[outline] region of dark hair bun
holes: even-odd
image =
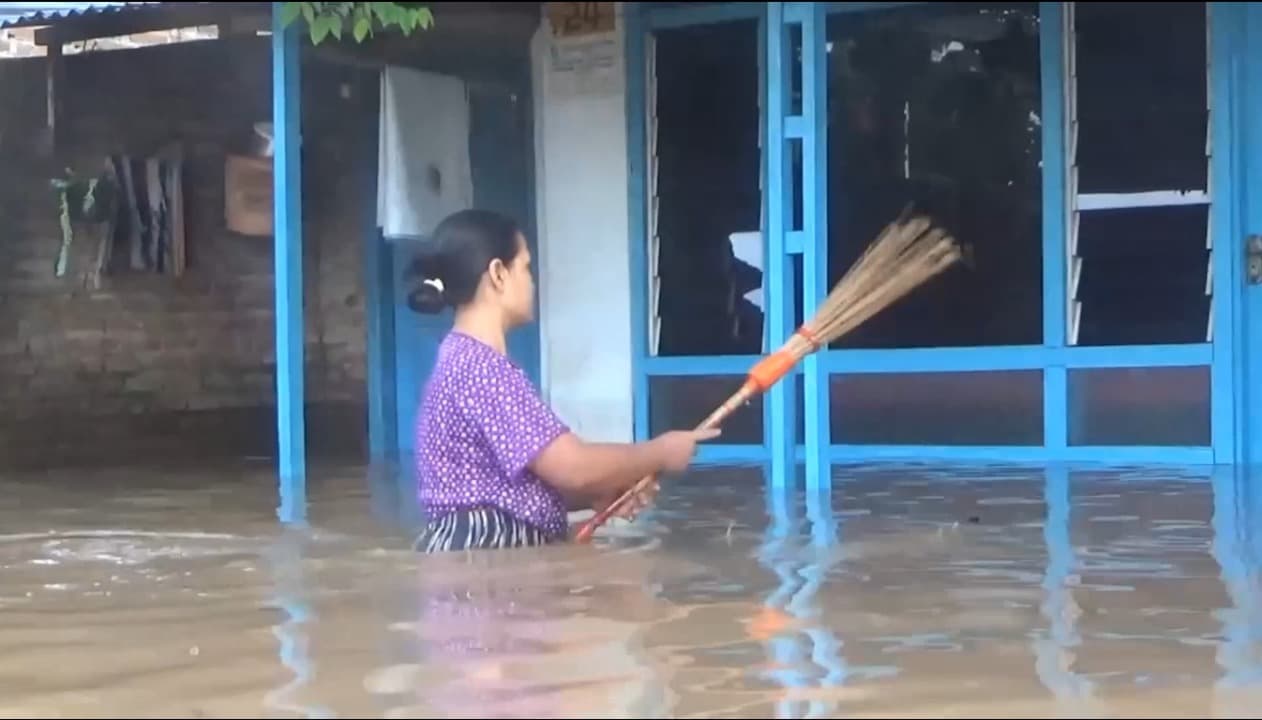
[[[436,227],[429,242],[412,263],[404,279],[410,308],[420,314],[437,314],[447,307],[459,308],[474,301],[483,278],[492,262],[497,259],[508,266],[521,251],[522,244],[519,230],[515,222],[506,216],[490,211],[472,209],[458,211],[447,217]]]
[[[441,271],[442,266],[441,257],[436,254],[426,254],[415,259],[410,267],[405,280],[411,286],[407,298],[409,308],[420,314],[440,314],[448,305],[445,294],[445,287]]]

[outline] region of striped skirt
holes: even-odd
[[[484,507],[450,512],[430,521],[417,537],[413,545],[416,551],[427,553],[482,549],[501,549],[538,546],[550,543],[550,539],[545,533],[534,526],[498,508]]]

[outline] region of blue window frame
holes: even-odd
[[[700,453],[703,462],[770,462],[773,485],[792,481],[796,462],[805,462],[808,486],[824,483],[831,462],[859,459],[926,458],[967,460],[1149,462],[1196,464],[1231,461],[1236,452],[1232,319],[1236,314],[1234,292],[1216,292],[1203,343],[1087,347],[1074,344],[1070,234],[1076,231],[1075,214],[1112,200],[1076,195],[1071,157],[1072,9],[1070,3],[1038,2],[1042,173],[1042,343],[1032,345],[901,349],[827,349],[798,367],[800,400],[792,382],[783,382],[764,400],[764,442],[709,446]],[[763,234],[765,238],[767,313],[765,346],[772,349],[792,332],[798,309],[808,318],[827,291],[827,95],[825,22],[831,14],[864,12],[924,3],[628,3],[627,22],[633,335],[636,433],[640,439],[650,434],[650,376],[743,376],[757,355],[655,357],[649,343],[648,154],[646,98],[651,80],[646,40],[661,30],[753,18],[759,21],[762,62]],[[834,381],[848,376],[1002,372],[1019,370],[1041,372],[1042,442],[1023,445],[869,445],[838,442],[830,415],[845,407],[829,396]],[[1133,370],[1140,375],[1164,368],[1171,379],[1187,368],[1205,370],[1191,386],[1209,395],[1209,427],[1195,444],[1110,445],[1082,443],[1092,435],[1076,429],[1085,411],[1070,402],[1098,371]],[[1230,237],[1235,230],[1237,200],[1231,162],[1221,153],[1210,156],[1207,174],[1215,191],[1208,217],[1213,236]],[[1214,41],[1226,31],[1210,3],[1208,92],[1212,109],[1230,101],[1228,43]],[[1240,272],[1237,253],[1216,252],[1211,254],[1211,272],[1225,288]],[[1210,145],[1229,148],[1234,129],[1226,112],[1210,112]],[[794,279],[793,264],[800,256],[802,280]],[[803,162],[796,166],[787,159],[799,148]],[[800,95],[792,94],[800,75]]]

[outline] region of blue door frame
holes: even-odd
[[[305,383],[304,371],[305,350],[303,284],[303,236],[301,182],[301,120],[299,30],[297,26],[284,27],[280,3],[272,3],[272,92],[275,135],[273,166],[274,244],[274,295],[279,496],[278,516],[283,522],[300,523],[305,522],[306,504]]]
[[[1220,31],[1213,36],[1215,59],[1221,58],[1223,71],[1214,76],[1216,97],[1224,98],[1222,108],[1214,106],[1215,142],[1221,137],[1226,144],[1216,147],[1241,148],[1224,160],[1214,180],[1234,189],[1240,200],[1235,211],[1223,218],[1235,261],[1230,267],[1231,303],[1216,327],[1222,327],[1222,336],[1215,346],[1223,345],[1223,397],[1237,431],[1233,459],[1237,463],[1256,464],[1262,460],[1262,375],[1252,361],[1262,357],[1262,285],[1247,285],[1245,278],[1245,237],[1262,233],[1262,199],[1255,189],[1262,186],[1262,59],[1257,50],[1262,44],[1262,2],[1232,3],[1213,3],[1213,18]]]
[[[1040,345],[892,350],[827,350],[802,365],[805,438],[795,438],[796,400],[787,381],[768,394],[763,445],[703,447],[702,462],[770,462],[772,484],[791,483],[796,475],[795,463],[805,461],[808,486],[826,482],[829,462],[903,458],[980,461],[1208,464],[1240,462],[1262,451],[1262,428],[1246,422],[1262,400],[1239,393],[1251,384],[1244,352],[1262,347],[1262,330],[1245,332],[1245,315],[1262,314],[1262,288],[1243,289],[1242,222],[1262,234],[1262,205],[1244,200],[1244,173],[1262,171],[1256,151],[1244,162],[1244,141],[1262,142],[1262,136],[1247,138],[1241,113],[1247,100],[1253,118],[1262,117],[1262,92],[1245,85],[1247,55],[1244,44],[1262,41],[1262,25],[1256,4],[1210,3],[1212,146],[1236,153],[1215,152],[1211,160],[1214,299],[1212,343],[1105,347],[1070,346],[1066,341],[1067,274],[1066,39],[1068,13],[1066,3],[1039,2],[1043,133],[1043,341]],[[862,12],[918,3],[716,3],[679,6],[629,2],[626,13],[627,82],[635,429],[640,440],[649,434],[649,378],[653,376],[744,375],[756,356],[664,357],[650,354],[647,335],[646,68],[647,36],[665,29],[755,18],[760,21],[764,127],[767,328],[772,348],[791,333],[795,303],[800,301],[807,317],[826,293],[827,243],[826,93],[824,26],[829,14]],[[827,380],[834,374],[987,371],[1035,368],[1043,372],[1044,442],[1042,446],[896,446],[831,444]],[[1070,445],[1069,372],[1080,369],[1178,367],[1208,366],[1211,378],[1211,441],[1204,447]],[[789,111],[789,28],[795,24],[802,30],[802,102],[798,116]],[[789,227],[787,200],[797,188],[802,196],[803,227]],[[802,143],[804,163],[797,178],[786,161],[788,143]],[[795,254],[802,256],[804,285],[796,288],[788,260]]]

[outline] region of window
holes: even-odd
[[[839,341],[838,347],[893,348],[1033,344],[1042,342],[1042,217],[1040,53],[1037,4],[936,3],[871,12],[836,14],[828,20],[828,148],[829,282],[834,285],[877,235],[909,203],[930,214],[976,251],[974,269],[956,268],[934,279]]]
[[[648,44],[647,144],[649,303],[649,354],[665,356],[755,354],[762,350],[763,299],[761,217],[761,118],[758,22],[751,20],[664,30],[655,33]]]
[[[926,445],[1038,446],[1043,444],[1043,379],[1039,370],[984,372],[939,372],[839,375],[831,377],[832,442],[841,444]]]
[[[1209,446],[1211,441],[1210,370],[1206,365],[1185,367],[1109,368],[1073,370],[1069,372],[1070,445],[1079,446],[1124,446],[1131,445],[1200,447]]]
[[[1169,3],[1144,5],[1091,1],[1070,5],[1071,25],[1066,115],[1069,162],[1068,324],[1066,341],[1072,345],[1107,345],[1196,343],[1210,340],[1213,281],[1211,271],[1213,246],[1209,223],[1208,157],[1210,153],[1207,83],[1207,24],[1205,3]]]
[[[649,378],[649,436],[673,430],[689,429],[696,426],[740,388],[746,378],[742,375],[706,375],[702,376],[654,376]],[[723,445],[763,445],[765,395],[752,398],[748,405],[736,411],[723,424],[721,437],[709,443]],[[800,374],[781,381],[785,383],[794,382],[797,407],[796,432],[800,442],[804,432],[803,397],[804,384]]]

